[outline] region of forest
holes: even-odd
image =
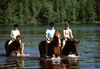
[[[83,23],[88,24],[92,23],[94,24],[100,21],[100,0],[0,0],[0,25],[12,25],[18,23],[16,24],[25,25],[47,25],[51,22],[53,22],[58,25],[65,24],[65,22],[69,22],[75,24],[85,24]]]

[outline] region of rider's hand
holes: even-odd
[[[49,37],[47,40],[50,41]]]
[[[11,38],[15,40],[14,36],[13,38],[12,36]]]

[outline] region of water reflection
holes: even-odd
[[[65,59],[61,59],[60,63],[56,62],[55,63],[51,60],[40,60],[39,65],[42,67],[39,69],[79,69],[79,65],[78,60],[75,59],[77,58],[69,58],[67,59],[66,57]]]
[[[69,58],[67,59],[63,59],[61,62],[62,68],[65,69],[79,69],[79,65],[78,60],[75,59],[77,58]]]
[[[15,69],[19,69],[24,67],[24,62],[23,57],[7,57],[6,63],[5,66],[6,68]]]

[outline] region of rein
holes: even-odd
[[[20,46],[20,49],[22,47],[22,43],[23,41],[21,36],[19,34],[16,38],[16,41],[19,42]]]

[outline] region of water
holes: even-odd
[[[9,69],[13,68],[11,69],[21,68],[30,69],[28,68],[37,69],[69,69],[67,68],[72,69],[100,69],[100,25],[71,25],[70,29],[71,28],[72,29],[74,38],[75,40],[80,41],[79,46],[79,53],[80,57],[76,59],[66,59],[68,58],[63,59],[58,63],[53,63],[52,60],[48,60],[40,59],[39,56],[38,46],[39,42],[43,39],[45,39],[45,32],[48,27],[49,29],[49,26],[24,26],[19,27],[20,33],[21,31],[21,36],[24,37],[24,42],[23,42],[25,46],[24,53],[26,54],[30,54],[30,56],[18,57],[6,57],[5,55],[5,51],[4,47],[5,43],[6,40],[10,39],[10,33],[13,28],[14,27],[0,27],[0,69],[5,69],[5,68]],[[66,27],[62,26],[55,26],[56,31],[57,30],[61,30],[61,35],[62,35],[61,37],[63,38],[63,32],[62,30]]]

